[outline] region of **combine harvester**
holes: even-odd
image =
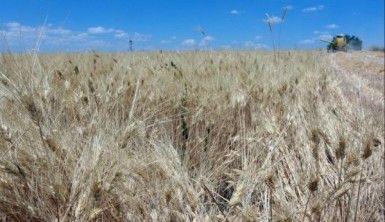
[[[331,52],[342,51],[347,52],[349,48],[349,50],[358,50],[358,51],[362,50],[362,41],[358,38],[359,37],[340,34],[333,37],[332,41],[320,40],[323,42],[324,42],[328,43],[327,50],[329,52]]]

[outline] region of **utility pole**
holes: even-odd
[[[133,42],[130,38],[129,43],[129,51],[132,52],[133,50]]]

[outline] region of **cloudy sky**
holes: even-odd
[[[35,49],[48,52],[96,50],[111,51],[126,51],[129,47],[128,41],[133,40],[134,50],[154,50],[165,49],[172,50],[195,49],[244,48],[272,48],[272,36],[268,24],[270,23],[276,43],[281,48],[317,48],[325,46],[319,39],[327,40],[337,33],[352,34],[360,37],[364,42],[364,47],[377,46],[384,46],[384,0],[323,0],[319,1],[309,0],[225,0],[197,0],[193,1],[181,0],[126,0],[105,1],[55,0],[2,0],[0,10],[0,50],[22,51]]]

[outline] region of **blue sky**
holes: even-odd
[[[41,51],[55,52],[66,51],[100,50],[111,51],[123,51],[128,50],[128,40],[133,40],[134,50],[157,50],[161,49],[170,50],[221,48],[272,48],[272,37],[266,21],[273,23],[273,28],[276,44],[279,42],[281,48],[317,48],[325,46],[319,39],[330,39],[333,35],[341,33],[353,34],[361,38],[364,42],[364,47],[376,46],[384,46],[384,0],[325,0],[321,1],[307,0],[298,1],[290,0],[197,0],[193,1],[181,0],[142,0],[130,1],[117,0],[105,1],[97,0],[91,1],[61,0],[2,0],[0,10],[0,50],[26,51],[37,47]],[[284,6],[288,9],[285,19],[281,21]],[[199,26],[205,31],[205,36],[197,30]]]

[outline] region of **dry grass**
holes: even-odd
[[[183,54],[171,53],[24,55],[2,54],[0,62],[0,151],[0,219],[11,221],[188,221],[268,221],[379,221],[384,219],[383,149],[384,121],[358,106],[348,103],[333,79],[332,70],[321,52],[281,52],[279,67],[274,62],[274,54],[267,52],[187,52]]]

